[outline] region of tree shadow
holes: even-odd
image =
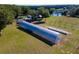
[[[51,41],[49,41],[46,39],[42,37],[41,37],[38,35],[29,30],[24,29],[20,27],[17,27],[18,29],[24,32],[29,34],[38,39],[41,41],[42,41],[50,46],[56,45],[54,44],[56,43],[52,43]]]

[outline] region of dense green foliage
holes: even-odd
[[[1,11],[0,12],[0,34],[1,36],[1,31],[6,25],[6,21],[4,13]]]
[[[21,5],[22,14],[24,15],[28,15],[28,11],[32,9],[30,7],[22,6]]]
[[[34,10],[30,10],[32,9],[28,10],[27,14],[34,16],[36,15],[36,11]]]
[[[53,11],[57,10],[54,8],[50,8],[49,11],[51,15],[53,12]]]
[[[73,6],[68,9],[64,10],[65,11],[64,14],[72,17],[79,17],[79,6]]]
[[[49,17],[50,15],[49,10],[43,7],[42,7],[38,8],[39,15],[40,14],[44,16],[42,17]]]
[[[7,24],[11,24],[13,21],[13,19],[17,16],[21,14],[21,8],[14,5],[0,5],[0,32]]]

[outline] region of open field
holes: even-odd
[[[62,16],[63,17],[56,17],[50,16],[52,17],[48,17],[46,20],[46,23],[42,25],[44,26],[48,26],[55,27],[66,30],[72,33],[71,35],[65,37],[67,38],[64,38],[64,43],[60,45],[61,44],[51,46],[47,44],[33,36],[25,32],[18,29],[17,28],[15,23],[11,24],[13,25],[8,25],[3,31],[3,33],[1,37],[0,38],[0,53],[57,53],[55,54],[60,53],[79,53],[79,18],[74,18]]]

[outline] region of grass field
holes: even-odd
[[[17,28],[15,23],[11,24],[13,25],[8,25],[3,31],[3,33],[1,37],[0,38],[0,53],[54,53],[52,54],[57,53],[55,54],[60,53],[79,53],[79,18],[74,18],[62,16],[63,17],[56,17],[50,16],[52,17],[48,17],[46,20],[46,23],[42,25],[47,26],[48,26],[60,28],[68,31],[72,33],[71,35],[67,36],[66,37],[64,40],[64,44],[60,45],[56,45],[50,46],[42,41],[38,39],[35,37],[33,37],[33,36],[18,29]]]

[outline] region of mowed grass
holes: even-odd
[[[79,18],[74,18],[62,16],[63,17],[56,17],[50,16],[52,17],[48,17],[46,20],[46,23],[42,25],[47,26],[48,26],[60,28],[68,31],[72,33],[71,35],[67,36],[62,40],[64,40],[64,44],[61,44],[50,46],[42,41],[25,32],[18,29],[17,28],[16,24],[14,22],[12,25],[8,25],[3,31],[3,33],[1,37],[0,38],[0,53],[50,53],[54,54],[55,52],[55,54],[60,53],[79,53]]]
[[[65,17],[67,16],[56,17],[52,16],[46,19],[46,24],[43,25],[47,26],[45,25],[49,26],[54,27],[65,30],[71,33],[72,34],[64,37],[66,38],[62,39],[65,41],[63,46],[61,47],[63,48],[62,51],[66,53],[79,53],[79,18]]]

